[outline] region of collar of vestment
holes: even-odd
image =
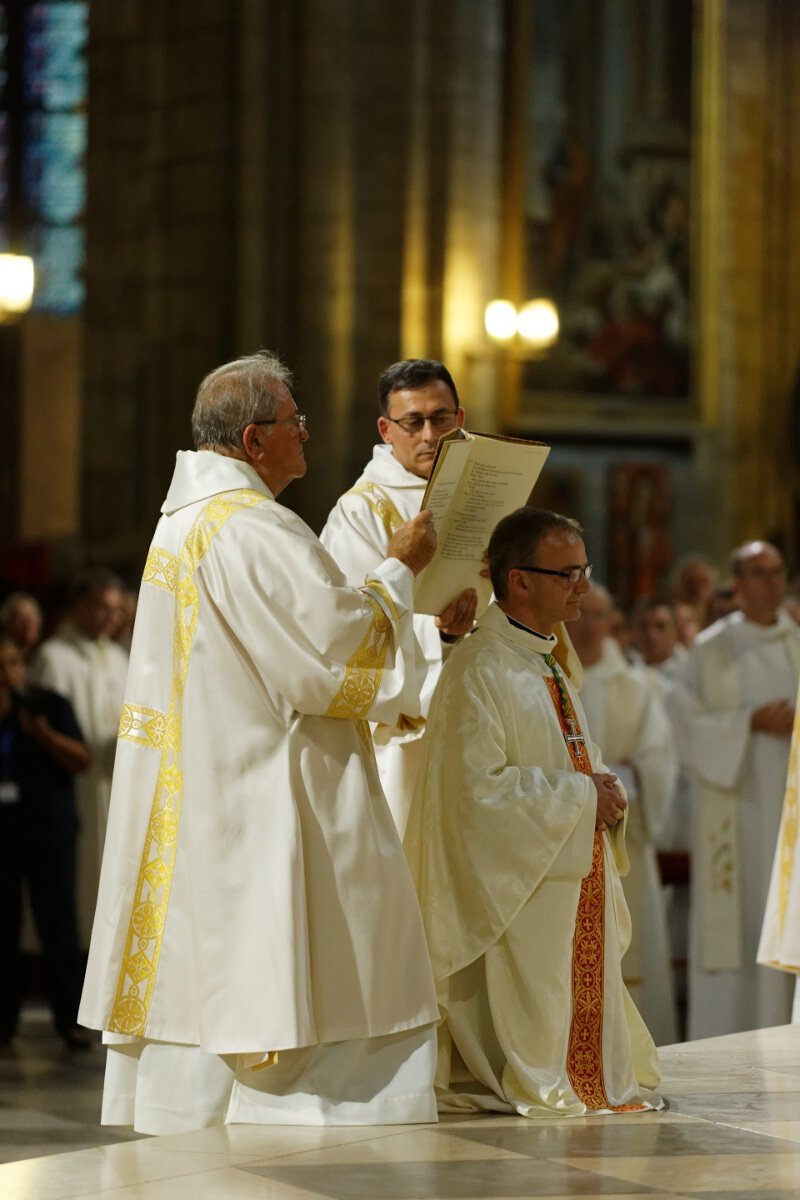
[[[800,633],[800,629],[797,624],[784,610],[780,608],[774,622],[768,626],[750,620],[739,610],[722,618],[697,635],[696,644],[702,645],[727,630],[734,631],[754,643],[763,643],[789,636],[797,638]]]
[[[225,492],[246,489],[262,492],[266,498],[274,499],[273,494],[255,470],[246,462],[211,451],[178,451],[176,458],[176,467],[161,512],[167,516],[182,508]]]
[[[88,654],[95,646],[100,647],[107,645],[110,639],[106,635],[102,635],[96,639],[91,638],[79,628],[76,623],[67,617],[60,622],[55,633],[53,640],[68,643],[84,654]]]
[[[508,617],[494,600],[482,615],[477,622],[477,628],[488,628],[502,637],[529,652],[534,651],[542,656],[552,654],[559,641],[555,634],[545,635],[532,630],[515,619]]]
[[[382,443],[373,447],[372,458],[365,468],[363,477],[372,482],[388,487],[417,489],[422,496],[428,481],[408,471],[392,454],[390,445]]]
[[[603,642],[601,655],[597,662],[589,665],[583,664],[584,679],[591,675],[604,680],[627,674],[631,669],[631,665],[626,660],[619,644],[614,638],[608,637]]]

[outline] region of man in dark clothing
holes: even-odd
[[[40,687],[25,688],[25,665],[17,645],[10,637],[0,634],[0,834],[5,868],[0,873],[0,960],[8,967],[4,987],[0,991],[0,1044],[9,1042],[15,1031],[23,992],[22,962],[19,948],[22,883],[27,882],[32,912],[42,948],[46,994],[52,1010],[56,1030],[69,1047],[78,1049],[90,1045],[87,1034],[77,1027],[77,1012],[82,983],[83,967],[75,917],[75,846],[78,827],[74,791],[74,775],[88,767],[90,757],[69,700],[57,693]]]

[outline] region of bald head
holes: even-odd
[[[762,625],[772,625],[777,620],[778,612],[786,598],[786,572],[783,556],[776,546],[766,541],[757,540],[744,543],[734,551],[731,557],[731,568],[734,593],[739,606],[747,619]]]

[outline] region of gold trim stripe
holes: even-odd
[[[119,739],[130,741],[139,746],[159,749],[163,747],[167,724],[167,714],[158,710],[136,705],[125,703],[122,710],[118,734]]]
[[[588,1109],[608,1109],[616,1112],[641,1111],[647,1106],[640,1104],[610,1105],[605,1087],[603,1057],[605,911],[605,868],[603,835],[597,828],[594,834],[590,873],[582,880],[576,914],[572,961],[572,989],[573,1007],[566,1061],[567,1073],[574,1092]],[[577,772],[591,776],[592,767],[587,753],[583,752],[576,736],[584,739],[566,689],[562,693],[558,678],[545,677],[559,721],[572,765]],[[565,699],[572,711],[567,711]]]
[[[173,877],[183,797],[182,748],[182,703],[192,645],[199,615],[199,597],[193,575],[217,533],[242,508],[253,507],[268,500],[263,493],[247,489],[215,496],[198,515],[177,558],[164,551],[156,551],[162,580],[167,580],[168,560],[176,564],[174,580],[175,610],[173,650],[173,674],[170,704],[165,720],[160,765],[141,860],[112,1011],[108,1030],[131,1036],[144,1036],[157,973]],[[148,581],[167,586],[155,578]]]
[[[800,745],[800,718],[799,716],[792,741],[789,765],[778,846],[779,865],[779,892],[778,897],[779,919],[779,928],[782,935],[784,929],[795,853],[798,836],[798,749]]]
[[[368,591],[364,589],[364,595],[373,608],[373,617],[368,631],[361,645],[346,666],[344,678],[339,690],[324,715],[328,717],[357,720],[365,718],[374,701],[379,689],[386,655],[393,626],[380,604]]]
[[[391,538],[404,522],[403,518],[386,492],[376,484],[368,482],[355,485],[346,495],[353,495],[362,497],[370,508],[380,519],[389,538]]]
[[[160,587],[173,594],[176,590],[179,568],[179,559],[168,551],[151,545],[143,571],[142,582]]]

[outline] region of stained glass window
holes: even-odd
[[[35,257],[36,283],[33,305],[36,310],[68,314],[83,307],[84,220],[86,193],[88,3],[83,0],[17,1],[0,4],[0,244]]]

